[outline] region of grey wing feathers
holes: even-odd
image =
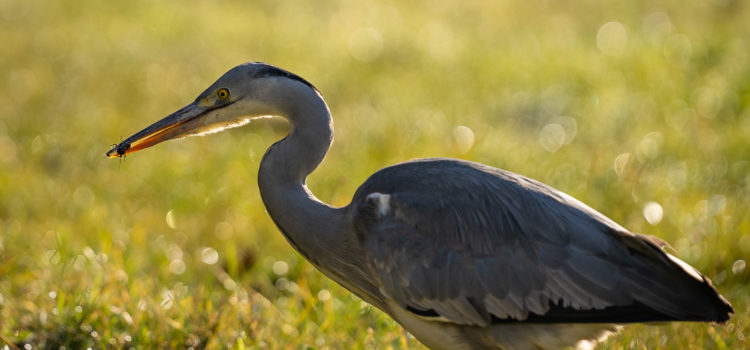
[[[383,293],[417,315],[432,317],[459,324],[482,325],[506,321],[565,322],[633,322],[659,320],[727,320],[731,307],[718,294],[707,279],[694,270],[689,271],[661,249],[657,240],[631,233],[582,203],[543,184],[512,173],[464,161],[437,159],[404,163],[382,170],[371,177],[355,194],[354,227],[363,245],[373,274],[378,278]],[[373,193],[390,194],[388,214],[377,210],[367,196]]]

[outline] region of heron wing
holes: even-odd
[[[665,253],[660,247],[663,243],[655,238],[631,233],[586,205],[546,185],[519,175],[474,163],[447,159],[434,159],[404,163],[384,169],[372,176],[355,194],[354,228],[363,245],[369,266],[380,285],[381,293],[416,315],[465,325],[487,325],[494,322],[627,322],[682,319],[698,320],[727,318],[729,308],[704,276],[688,265]]]

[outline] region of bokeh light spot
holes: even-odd
[[[173,229],[176,229],[176,224],[175,215],[173,210],[169,210],[166,215],[165,219],[168,226]]]
[[[289,267],[287,263],[283,260],[279,260],[274,263],[272,267],[273,272],[277,275],[281,276],[285,275],[288,271]]]
[[[205,264],[212,265],[217,263],[219,259],[219,255],[217,251],[213,248],[209,247],[206,247],[201,250],[201,259]]]
[[[716,89],[709,87],[708,87],[697,90],[695,98],[695,109],[699,116],[711,119],[717,115],[721,107],[722,101],[719,93]]]
[[[661,205],[655,202],[648,202],[644,207],[643,211],[643,215],[647,222],[653,226],[654,226],[660,223],[663,217],[663,209]]]
[[[279,278],[279,280],[278,278],[274,284],[277,289],[282,290],[287,290],[289,287],[289,280],[283,277]]]
[[[578,124],[575,118],[568,116],[563,116],[552,119],[553,121],[563,127],[565,133],[565,137],[564,144],[566,145],[571,143],[575,138],[577,134],[578,128]]]
[[[322,289],[318,292],[317,296],[319,300],[319,301],[324,302],[330,299],[331,295],[331,293],[326,289]]]
[[[453,133],[454,141],[458,150],[459,154],[464,154],[471,150],[474,144],[475,138],[473,131],[469,128],[465,126],[461,125],[453,128]]]
[[[638,148],[637,153],[636,153],[639,161],[643,162],[654,159],[659,155],[660,151],[663,141],[663,137],[661,133],[657,132],[653,132],[646,135],[641,141]]]
[[[621,178],[626,176],[629,168],[629,164],[632,158],[631,154],[626,152],[619,155],[615,158],[613,166],[616,173]]]
[[[745,271],[745,267],[746,269],[746,264],[745,260],[739,259],[734,262],[732,266],[732,271],[734,275],[738,275]]]
[[[614,21],[606,23],[600,27],[597,33],[597,44],[601,52],[609,56],[620,56],[625,50],[627,42],[627,33],[624,27],[621,23]]]
[[[539,141],[542,147],[546,150],[550,152],[555,152],[560,149],[566,140],[566,133],[564,128],[559,124],[555,123],[551,123],[544,126],[541,131],[539,137]]]
[[[169,271],[173,274],[179,275],[185,272],[186,268],[186,266],[183,260],[179,259],[175,259],[171,261],[170,262],[169,267]]]

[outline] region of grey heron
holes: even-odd
[[[726,322],[734,310],[702,273],[662,249],[665,243],[654,237],[633,233],[576,199],[545,184],[511,172],[476,163],[454,159],[418,159],[390,166],[375,173],[356,191],[349,206],[333,207],[317,199],[306,186],[306,178],[324,158],[333,140],[332,115],[318,90],[304,78],[266,63],[254,62],[233,67],[189,104],[131,136],[105,153],[110,157],[120,157],[170,139],[217,132],[246,124],[255,117],[276,116],[286,118],[292,126],[288,135],[271,146],[261,160],[258,181],[261,197],[267,211],[288,242],[320,271],[366,301],[386,312],[425,345],[434,349],[553,349],[594,344],[627,323],[666,321]]]

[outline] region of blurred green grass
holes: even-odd
[[[0,344],[56,348],[420,348],[396,323],[319,274],[287,245],[263,210],[255,182],[259,160],[268,145],[285,135],[285,123],[264,121],[222,134],[165,143],[119,162],[103,158],[107,147],[187,103],[229,68],[246,61],[261,60],[289,69],[315,83],[331,106],[336,128],[334,148],[308,182],[319,197],[336,205],[346,205],[357,186],[378,168],[407,159],[431,156],[459,157],[497,166],[541,180],[575,196],[635,232],[652,234],[671,242],[679,256],[711,277],[738,312],[727,325],[681,324],[629,327],[602,348],[747,349],[749,271],[743,267],[750,254],[750,146],[750,31],[748,6],[743,1],[560,2],[346,1],[208,1],[166,2],[141,0],[126,2],[0,0]],[[649,224],[643,211],[656,215],[661,207],[664,217]]]

